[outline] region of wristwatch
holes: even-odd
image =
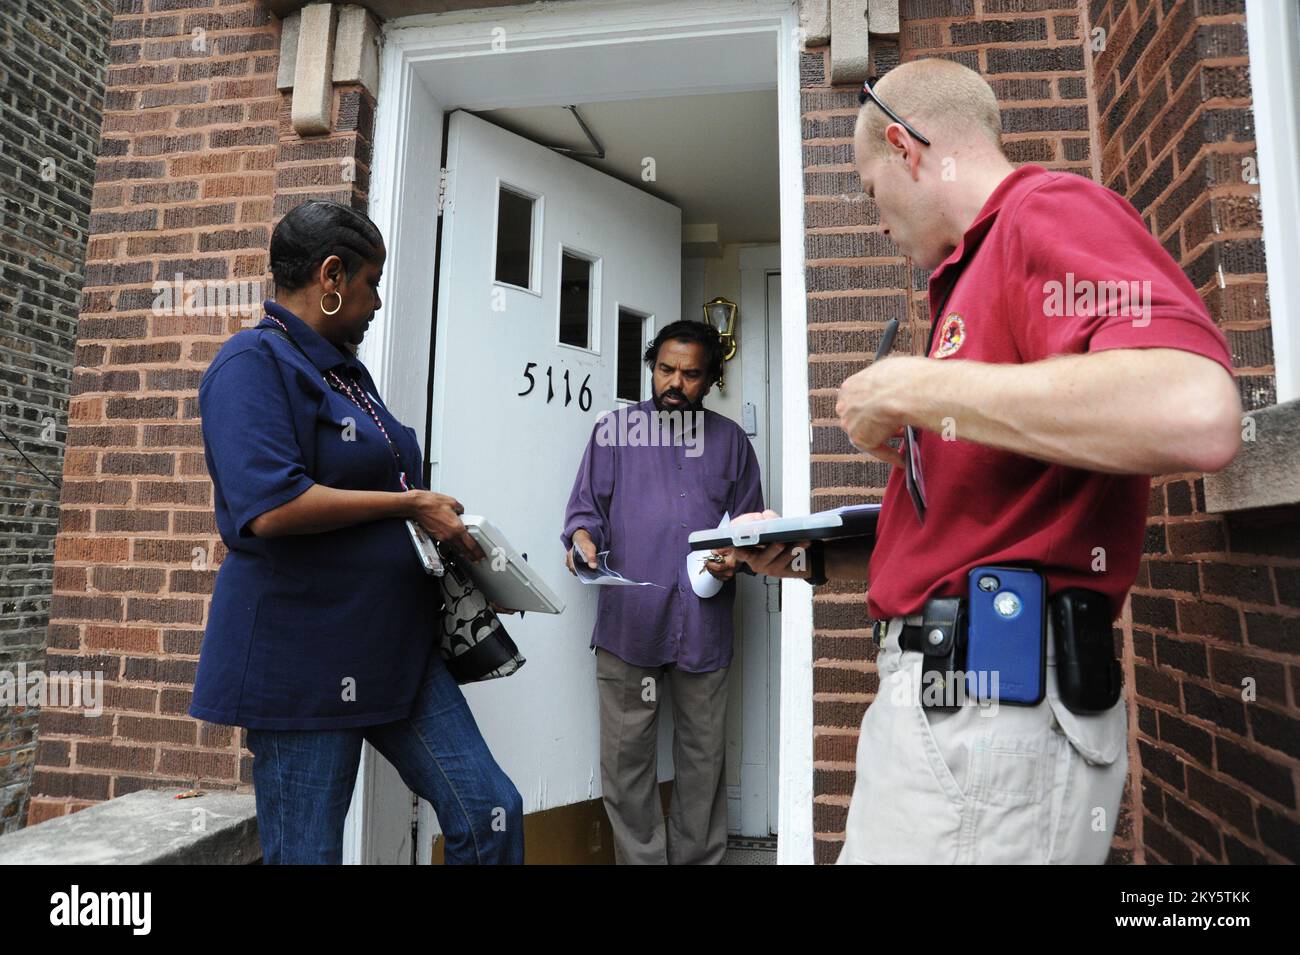
[[[807,579],[809,584],[815,587],[824,585],[829,581],[825,573],[824,542],[819,540],[811,541],[807,551],[810,565],[810,574]]]

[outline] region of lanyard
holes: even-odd
[[[399,472],[399,481],[403,491],[410,490],[406,473],[402,467],[401,454],[386,429],[364,389],[358,382],[354,391],[353,383],[345,380],[331,368],[325,376],[325,380],[337,391],[345,395],[355,404],[368,413],[377,426],[388,445],[393,456]],[[293,339],[287,327],[275,316],[267,314],[265,317],[280,327],[293,345],[308,358],[300,345]]]

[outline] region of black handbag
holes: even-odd
[[[443,595],[443,605],[438,624],[439,650],[449,671],[459,684],[489,680],[509,676],[522,667],[526,661],[468,572],[457,559],[444,554],[438,548],[445,567],[445,573],[436,579]]]

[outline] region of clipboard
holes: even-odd
[[[461,562],[476,584],[490,601],[513,610],[559,614],[564,610],[564,603],[530,564],[523,558],[502,533],[481,515],[462,514],[461,519],[469,533],[484,552],[485,558],[477,563]]]
[[[807,540],[829,540],[858,537],[874,538],[881,504],[863,504],[843,507],[799,517],[787,517],[736,524],[694,531],[688,537],[689,547],[693,551],[730,547],[749,547],[774,543]]]

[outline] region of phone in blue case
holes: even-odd
[[[1006,703],[1032,706],[1042,701],[1045,695],[1046,581],[1040,574],[1032,569],[982,565],[971,570],[968,576],[968,618],[966,672],[968,696],[982,702],[995,698]]]

